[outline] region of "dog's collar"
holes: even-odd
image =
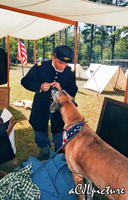
[[[68,130],[67,128],[66,130],[62,132],[63,137],[63,141],[62,146],[65,146],[66,141],[71,138],[73,137],[80,132],[85,125],[85,121],[83,122],[81,122],[69,127],[68,126]]]

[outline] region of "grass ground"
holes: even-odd
[[[14,128],[15,132],[15,138],[16,148],[17,150],[16,155],[14,159],[4,164],[0,165],[0,170],[2,170],[6,172],[7,173],[11,172],[24,161],[28,159],[31,156],[37,156],[40,150],[37,146],[34,141],[34,135],[33,130],[28,121],[30,113],[30,110],[26,110],[25,108],[20,107],[16,107],[11,103],[17,102],[15,101],[26,99],[33,100],[33,95],[35,94],[29,91],[28,91],[21,86],[20,81],[22,77],[22,70],[20,64],[18,67],[16,66],[11,67],[10,72],[10,89],[11,87],[10,96],[10,105],[9,110],[12,114],[17,122]],[[85,84],[86,80],[83,80],[77,79],[78,91],[76,97],[76,101],[78,105],[78,109],[81,114],[85,117],[85,121],[88,121],[89,126],[90,126],[95,132],[97,127],[100,114],[102,108],[103,100],[104,102],[104,97],[109,97],[117,100],[124,101],[124,92],[120,91],[113,91],[113,88],[109,85],[106,87],[102,94],[101,94],[97,96],[97,93],[83,88],[84,83]],[[31,65],[28,65],[24,70],[24,74],[26,74],[29,69],[30,69]],[[54,146],[51,147],[54,148]],[[1,110],[0,113],[2,112]],[[51,138],[51,133],[50,136]]]

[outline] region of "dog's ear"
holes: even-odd
[[[77,108],[78,105],[75,101],[73,97],[71,100]]]
[[[51,105],[50,107],[50,111],[51,113],[55,113],[62,105],[59,101],[60,100],[55,100]]]

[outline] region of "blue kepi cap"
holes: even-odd
[[[54,51],[54,56],[55,56],[60,60],[64,62],[68,63],[72,62],[72,49],[66,45],[59,45],[61,46],[57,46]]]

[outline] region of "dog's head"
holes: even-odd
[[[50,112],[53,113],[57,111],[58,110],[59,110],[62,116],[62,118],[64,122],[65,123],[64,128],[65,129],[71,125],[84,121],[84,117],[80,114],[76,107],[77,105],[75,101],[74,102],[74,98],[69,95],[66,91],[62,90],[61,91],[56,88],[53,88],[52,93],[53,98],[54,102],[51,104],[50,108]]]
[[[75,106],[78,106],[73,97],[70,96],[65,90],[61,90],[61,91],[54,87],[52,90],[52,94],[53,100],[54,101],[51,105],[50,108],[50,112],[53,113],[60,109],[64,104],[65,102],[69,101],[73,102]]]

